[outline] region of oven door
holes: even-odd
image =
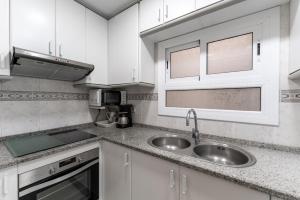
[[[28,186],[19,189],[19,200],[97,200],[99,197],[99,165],[98,160],[99,159],[86,163],[80,166],[57,175],[55,177],[51,177]]]

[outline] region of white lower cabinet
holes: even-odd
[[[253,190],[243,186],[238,185],[228,181],[208,175],[202,173],[152,156],[125,148],[105,141],[102,146],[103,162],[103,180],[104,184],[103,188],[104,198],[101,200],[221,200],[270,200],[270,195]],[[271,200],[279,200],[276,197]]]
[[[17,167],[11,167],[13,168],[9,168],[1,170],[0,171],[0,199],[3,200],[18,200],[18,182]]]
[[[284,200],[276,197],[271,197],[271,200]]]
[[[179,200],[179,169],[178,165],[141,153],[132,150],[132,200]]]
[[[131,153],[129,149],[107,142],[102,142],[102,154],[103,152],[102,158],[103,176],[101,181],[102,185],[103,200],[131,200]]]
[[[242,186],[217,178],[204,174],[194,170],[183,167],[180,167],[180,199],[183,200],[221,200],[219,199],[226,200],[269,200],[270,196],[267,194],[252,190]]]

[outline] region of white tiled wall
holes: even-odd
[[[199,120],[199,127],[201,132],[215,135],[256,141],[261,142],[284,145],[300,147],[300,103],[280,103],[280,124],[278,127],[247,124],[228,122]],[[136,110],[134,117],[134,122],[139,123],[183,130],[191,130],[191,127],[185,127],[185,118],[181,118],[162,116],[158,116],[158,110],[157,101],[130,101],[129,103],[135,104]],[[289,51],[289,5],[284,5],[281,9],[281,49],[280,90],[300,89],[300,81],[292,81],[288,79]],[[157,87],[152,90],[146,89],[138,89],[134,88],[127,91],[130,93],[157,93]]]
[[[55,101],[0,101],[0,137],[30,132],[55,128],[92,122],[93,118],[93,115],[88,107],[88,101],[84,100],[59,100]],[[11,81],[5,82],[0,82],[0,90],[17,91],[31,91],[54,92],[81,93],[88,93],[85,89],[73,87],[72,82],[55,81],[51,80],[37,79],[21,77],[14,77]]]

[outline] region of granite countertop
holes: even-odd
[[[300,200],[300,170],[296,170],[300,165],[300,154],[281,151],[240,144],[238,145],[254,155],[257,159],[257,163],[251,167],[243,168],[235,168],[217,165],[205,161],[194,157],[167,151],[164,151],[151,146],[147,142],[149,137],[160,135],[170,134],[170,132],[151,128],[140,127],[136,127],[124,129],[107,129],[95,127],[90,128],[86,128],[85,131],[97,135],[98,137],[51,149],[18,158],[13,158],[6,148],[3,142],[0,142],[0,169],[15,165],[56,153],[98,141],[102,139],[108,141],[164,159],[178,164],[182,166],[188,167],[210,175],[225,179],[250,188],[267,193],[271,195],[285,199],[293,200],[296,199]]]

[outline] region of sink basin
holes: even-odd
[[[172,151],[189,148],[191,144],[187,139],[177,136],[163,136],[161,137],[154,137],[149,139],[148,142],[150,145],[161,149],[168,150],[172,150]]]
[[[194,153],[200,158],[216,164],[234,167],[247,167],[252,165],[256,163],[256,160],[254,156],[242,149],[238,147],[231,145],[216,143],[207,143],[203,144],[200,144],[193,149]]]

